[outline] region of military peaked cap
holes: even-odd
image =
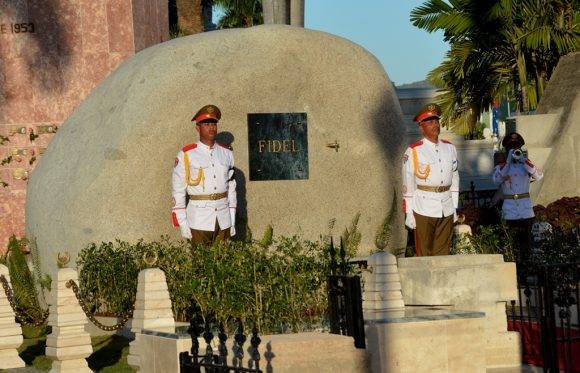
[[[192,119],[192,121],[196,121],[198,123],[203,121],[212,120],[218,122],[221,118],[221,111],[217,106],[213,105],[205,105],[196,113]]]
[[[431,104],[425,105],[414,118],[414,121],[418,122],[419,124],[427,119],[434,118],[438,118],[438,120],[441,116],[441,109],[439,105],[432,103]]]
[[[505,135],[505,136],[502,141],[502,146],[507,149],[514,149],[521,148],[525,143],[525,142],[522,136],[516,132],[512,132]]]

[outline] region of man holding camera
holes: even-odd
[[[531,230],[534,216],[533,205],[529,194],[530,182],[541,179],[543,174],[525,155],[521,148],[525,143],[524,138],[515,131],[506,135],[502,141],[502,145],[507,153],[506,162],[499,163],[494,169],[493,182],[500,187],[503,194],[502,216],[514,234],[514,244],[518,263],[529,259],[532,241]]]

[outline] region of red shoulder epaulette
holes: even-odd
[[[421,140],[419,140],[414,143],[408,146],[411,148],[417,147],[418,146],[423,145],[423,141]]]
[[[525,162],[529,167],[533,167],[531,168],[535,167],[533,163],[528,159],[527,158]]]
[[[198,145],[194,143],[194,144],[185,145],[182,149],[183,152],[187,152],[188,151],[196,148],[197,146]]]
[[[225,145],[220,143],[218,143],[216,144],[226,149],[231,150],[231,147]]]
[[[444,139],[440,140],[444,143],[449,144],[453,144],[449,141]]]

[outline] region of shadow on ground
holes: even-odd
[[[120,336],[115,335],[101,340],[93,337],[93,354],[87,359],[89,367],[94,371],[98,372],[109,366],[114,366],[119,364],[126,365],[126,359],[121,360],[128,351],[130,340]]]
[[[120,336],[115,335],[111,336],[104,336],[92,337],[92,342],[93,352],[87,359],[90,369],[96,372],[112,373],[133,372],[132,368],[127,363],[126,357],[128,356],[130,340]],[[31,372],[50,371],[52,364],[52,360],[45,356],[46,342],[46,337],[35,339],[25,339],[23,344],[19,349],[19,355],[25,363],[27,367],[13,370],[18,373]]]
[[[38,369],[43,370],[50,370],[52,362],[45,355],[46,342],[45,338],[39,338],[41,339],[29,340],[33,343],[27,345],[19,354],[20,356],[27,366],[33,366]]]

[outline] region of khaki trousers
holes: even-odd
[[[424,216],[414,213],[416,222],[415,237],[416,252],[417,256],[426,256],[449,255],[453,230],[453,215],[446,217],[437,218]]]
[[[230,228],[227,228],[221,231],[217,219],[216,220],[214,231],[207,231],[197,230],[191,229],[192,238],[191,239],[193,245],[204,244],[211,244],[215,242],[219,242],[224,241],[230,238]]]

